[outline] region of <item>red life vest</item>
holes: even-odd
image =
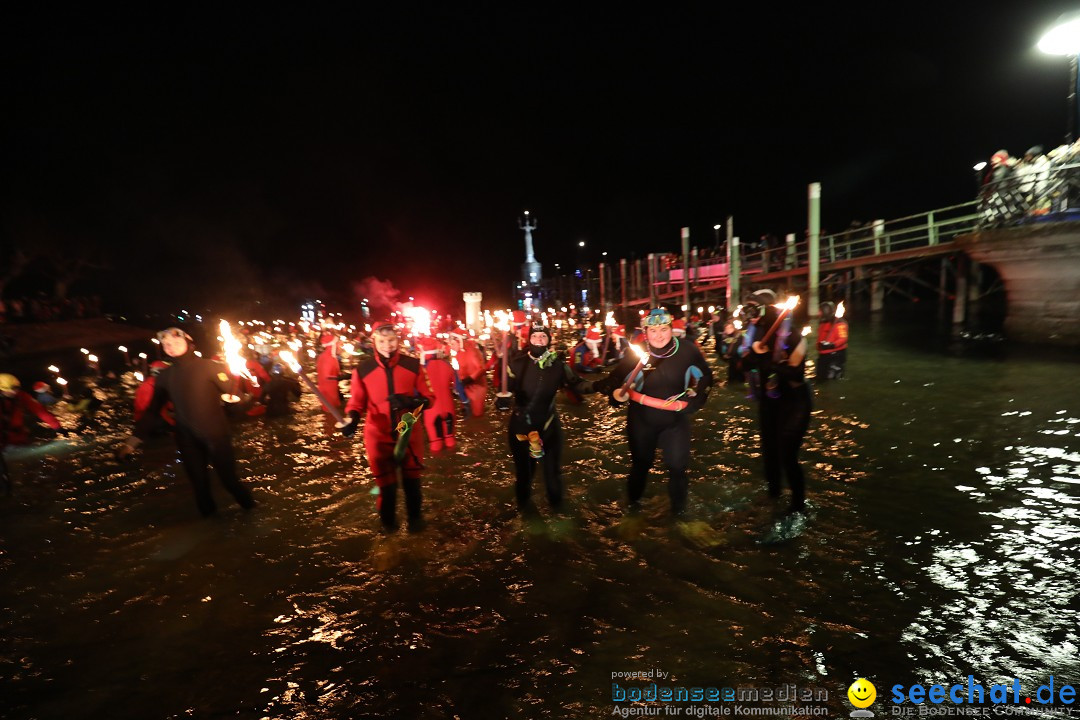
[[[818,344],[819,354],[831,354],[847,348],[848,340],[848,325],[846,321],[841,319],[831,322],[822,322],[819,327],[819,331]],[[824,342],[833,344],[832,348],[822,348],[820,344]]]

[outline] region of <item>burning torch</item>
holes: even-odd
[[[795,295],[788,298],[782,306],[782,310],[770,328],[760,340],[755,340],[754,345],[755,352],[762,353],[766,352],[765,346],[774,333],[778,328],[783,320],[798,304],[800,300],[799,296]],[[760,343],[761,349],[757,348]]]
[[[599,357],[600,363],[603,365],[607,357],[607,353],[611,337],[612,330],[617,324],[614,318],[614,311],[609,311],[606,316],[604,323],[605,329],[605,336],[603,345]]]
[[[626,402],[629,398],[629,391],[637,376],[649,362],[650,356],[647,351],[636,345],[630,345],[631,349],[639,355],[639,361],[627,378],[623,385],[613,393],[613,398],[618,402]]]
[[[238,390],[239,377],[244,376],[255,382],[247,368],[246,361],[241,354],[241,343],[232,335],[230,325],[224,318],[219,325],[226,363],[236,380]],[[223,395],[223,399],[227,402],[234,403],[240,400],[239,395]]]
[[[502,316],[497,326],[503,333],[503,352],[501,374],[501,389],[496,395],[496,408],[502,410],[510,410],[512,394],[507,390],[508,384],[508,362],[511,345],[510,323],[506,316]]]
[[[291,351],[283,350],[279,352],[279,358],[289,366],[299,377],[316,397],[327,411],[332,415],[337,422],[336,427],[340,429],[347,424],[339,409],[330,403],[317,387],[303,371],[301,366]]]

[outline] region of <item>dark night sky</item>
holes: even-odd
[[[1065,134],[1067,63],[1033,49],[1042,30],[1075,4],[1063,2],[975,4],[942,3],[838,9],[810,2],[797,12],[762,3],[736,10],[716,2],[710,10],[653,10],[632,15],[615,6],[483,10],[457,4],[325,12],[300,7],[197,10],[156,5],[144,15],[103,16],[99,7],[64,13],[44,9],[6,19],[2,42],[6,115],[2,237],[5,247],[55,245],[106,257],[114,270],[99,274],[122,301],[184,303],[210,296],[222,305],[237,288],[278,286],[348,297],[349,282],[371,275],[390,279],[405,294],[450,303],[472,288],[506,296],[524,252],[516,218],[526,207],[538,215],[537,253],[547,273],[577,261],[577,240],[587,240],[587,260],[678,249],[679,227],[689,225],[696,244],[712,244],[713,225],[731,213],[743,239],[804,230],[808,182],[823,182],[823,226],[840,231],[853,219],[891,218],[965,201],[975,193],[971,165],[1002,147],[1017,155],[1033,144],[1054,147]]]

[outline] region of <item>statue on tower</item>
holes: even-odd
[[[523,230],[525,235],[525,261],[522,266],[522,281],[528,286],[535,286],[539,284],[542,278],[541,264],[536,261],[533,250],[532,231],[536,229],[537,223],[534,217],[526,210],[523,217],[518,220],[519,228]]]

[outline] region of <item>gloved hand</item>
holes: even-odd
[[[461,378],[461,382],[463,387],[468,387],[476,383],[476,381],[474,378],[466,376]]]
[[[119,446],[115,452],[115,455],[118,460],[125,460],[134,455],[141,442],[138,438],[131,436],[124,443]]]
[[[388,399],[389,407],[392,415],[407,409],[405,403],[404,404],[405,396],[398,394],[391,394]]]
[[[389,396],[389,406],[392,414],[404,411],[412,411],[427,405],[427,398],[419,396],[401,394],[393,394]]]
[[[824,341],[818,342],[818,348],[823,350],[826,349],[830,349],[834,347],[834,343]]]
[[[354,410],[349,413],[349,419],[340,429],[342,435],[347,438],[351,437],[355,434],[360,418],[360,413]]]

